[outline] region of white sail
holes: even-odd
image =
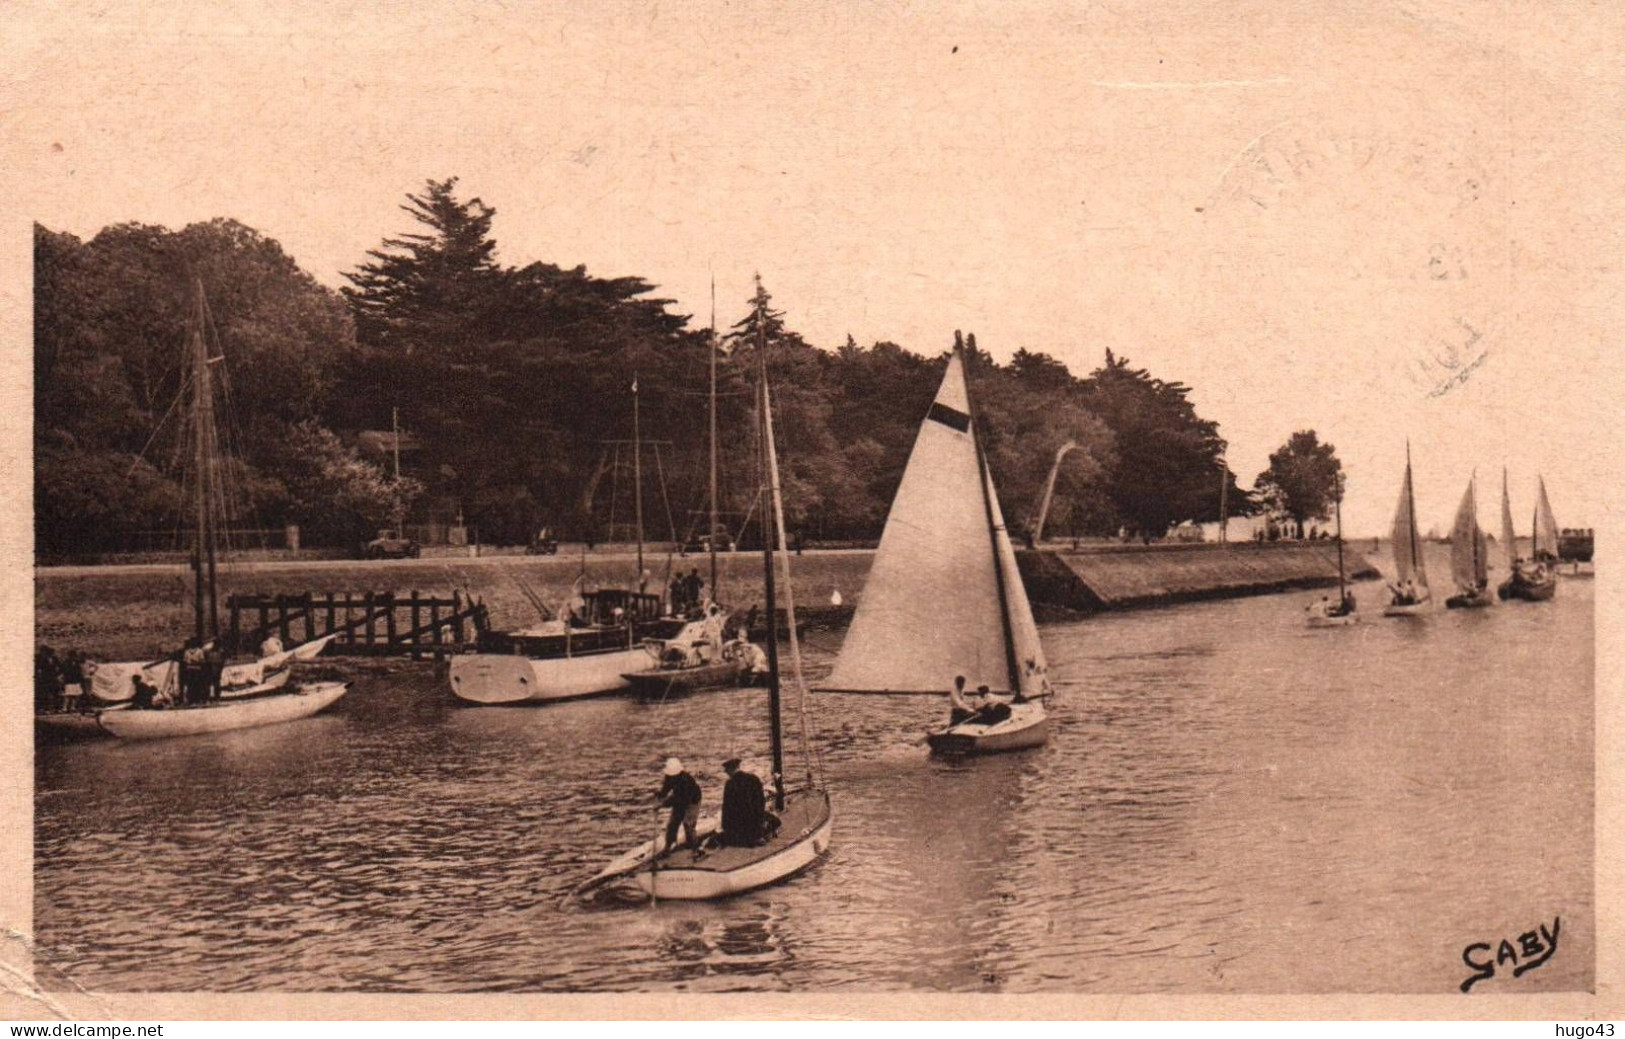
[[[962,360],[957,352],[951,356],[941,386],[919,432],[887,520],[877,552],[834,669],[822,688],[839,691],[943,694],[961,674],[971,690],[981,685],[1008,692],[1020,678],[1010,673],[986,508],[978,482],[981,478]]]
[[[1513,569],[1517,559],[1516,538],[1508,494],[1505,469],[1503,469],[1502,520],[1502,536],[1507,568],[1510,573]]]
[[[1536,558],[1541,558],[1544,553],[1554,560],[1558,558],[1558,530],[1545,488],[1543,478],[1539,478],[1536,520],[1536,526],[1533,536],[1535,540],[1532,555]]]
[[[1483,577],[1483,536],[1477,522],[1476,499],[1474,484],[1471,480],[1454,519],[1451,537],[1451,569],[1452,577],[1457,586],[1464,590],[1476,590]]]
[[[1408,580],[1413,580],[1421,593],[1425,592],[1428,587],[1425,565],[1420,548],[1420,534],[1416,528],[1411,468],[1408,460],[1402,489],[1392,528],[1393,553],[1396,567],[1396,582],[1402,585]]]
[[[1017,659],[1018,673],[1014,689],[1029,698],[1050,695],[1053,691],[1050,683],[1043,649],[990,473],[984,473],[986,493],[992,509],[999,564],[1003,577],[1008,610],[1008,624]]]

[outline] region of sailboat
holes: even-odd
[[[1339,475],[1339,492],[1335,501],[1339,580],[1339,597],[1336,604],[1321,602],[1310,606],[1307,623],[1310,628],[1325,628],[1349,626],[1359,622],[1354,598],[1347,586],[1340,513],[1341,491],[1341,475]]]
[[[1531,559],[1518,559],[1506,481],[1506,472],[1503,468],[1503,492],[1502,515],[1503,538],[1506,548],[1509,577],[1497,590],[1501,600],[1548,601],[1554,598],[1557,584],[1555,571],[1558,558],[1557,528],[1545,490],[1543,478],[1539,480],[1537,502],[1532,532]]]
[[[1384,611],[1384,616],[1414,616],[1425,612],[1431,607],[1431,598],[1416,520],[1410,450],[1407,442],[1405,475],[1392,529],[1392,542],[1396,574],[1394,583],[1389,587],[1393,597]]]
[[[200,704],[170,706],[166,709],[121,709],[99,712],[96,722],[107,734],[126,739],[149,739],[226,731],[300,719],[328,708],[347,692],[348,682],[321,682],[284,691],[292,660],[316,655],[328,640],[322,639],[248,663],[223,668],[220,699]],[[210,357],[205,332],[208,322],[207,306],[199,283],[188,339],[191,391],[188,397],[194,467],[194,647],[203,647],[220,639],[217,609],[217,569],[220,529],[226,515],[222,499],[224,470],[216,426],[212,366],[221,360]],[[99,666],[92,679],[92,695],[102,699],[130,699],[134,692],[133,675],[144,672],[148,682],[178,702],[180,667],[175,659],[167,659],[150,664],[116,664]]]
[[[927,735],[933,751],[954,754],[991,753],[1039,746],[1047,740],[1047,719],[1041,699],[1052,693],[1043,651],[981,444],[978,418],[966,383],[965,343],[956,331],[955,346],[937,394],[925,416],[886,523],[865,587],[835,665],[822,690],[834,692],[944,695],[960,676],[971,690],[985,685],[993,699],[969,715]]]
[[[1446,607],[1452,609],[1485,607],[1493,604],[1487,573],[1487,539],[1477,520],[1475,477],[1470,482],[1456,514],[1451,537],[1451,570],[1458,592],[1446,600]]]
[[[452,692],[459,700],[476,705],[533,705],[621,692],[629,688],[625,674],[648,666],[651,652],[644,644],[644,638],[671,639],[692,637],[687,620],[666,617],[661,596],[643,590],[644,560],[640,414],[637,379],[632,381],[638,588],[586,590],[584,567],[567,599],[545,623],[516,631],[482,633],[478,652],[459,654],[451,659],[448,678]]]
[[[738,641],[725,640],[727,612],[714,601],[719,586],[717,547],[719,530],[717,402],[717,348],[713,302],[713,314],[708,344],[710,380],[709,407],[709,535],[705,539],[709,557],[711,602],[701,604],[702,618],[688,625],[672,639],[647,639],[645,644],[654,664],[622,675],[636,695],[643,698],[662,698],[702,690],[739,686],[745,678],[755,654],[743,633]]]
[[[765,297],[758,286],[757,304],[762,466],[760,476],[772,523],[764,522],[763,573],[768,616],[775,616],[777,563],[783,566],[792,665],[798,694],[801,759],[807,770],[804,785],[790,790],[785,786],[778,634],[774,625],[768,625],[767,641],[769,705],[768,730],[772,754],[771,811],[778,824],[759,842],[742,846],[720,843],[720,825],[715,818],[701,822],[697,849],[679,845],[664,850],[664,836],[640,845],[614,860],[574,891],[578,897],[612,884],[629,882],[652,899],[717,900],[782,881],[812,866],[829,850],[834,817],[829,796],[815,774],[807,722],[807,692],[801,673],[800,649],[794,622],[795,608],[784,520],[767,373]]]

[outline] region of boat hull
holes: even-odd
[[[107,732],[98,722],[100,710],[83,712],[71,711],[37,713],[35,717],[35,733],[37,742],[48,743],[61,743],[110,738]],[[127,704],[104,709],[114,711],[126,709]]]
[[[1518,600],[1532,602],[1550,601],[1554,598],[1556,589],[1556,580],[1551,578],[1537,582],[1514,578],[1503,583],[1498,590],[1499,598],[1503,601]]]
[[[154,710],[133,710],[104,711],[98,717],[98,723],[108,734],[122,739],[145,740],[201,735],[289,722],[313,715],[329,707],[345,694],[349,683],[325,682],[284,693],[231,701],[217,701],[203,706]]]
[[[737,661],[721,661],[685,668],[649,669],[623,674],[635,695],[644,698],[655,699],[709,689],[734,688],[744,684],[745,664]]]
[[[1390,603],[1383,611],[1383,617],[1412,617],[1424,615],[1432,610],[1432,600],[1424,600],[1418,603],[1402,604]]]
[[[834,819],[828,796],[824,791],[794,791],[787,795],[778,836],[763,846],[751,848],[724,847],[701,854],[680,848],[655,858],[656,842],[649,841],[609,864],[588,887],[605,878],[623,876],[644,894],[658,900],[704,901],[723,899],[781,882],[811,867],[829,850]],[[701,844],[717,830],[714,818],[702,826]]]
[[[1034,748],[1048,742],[1048,719],[1040,702],[1034,701],[1024,704],[1015,704],[1009,717],[990,725],[975,721],[968,721],[946,727],[927,736],[927,742],[934,753],[950,756],[982,755]]]
[[[1449,597],[1446,601],[1446,608],[1451,609],[1471,609],[1488,607],[1493,605],[1494,599],[1487,590],[1485,592],[1472,594],[1461,594]]]
[[[452,692],[462,701],[478,705],[509,705],[547,703],[620,692],[629,687],[625,674],[649,663],[649,653],[640,646],[624,649],[577,656],[535,659],[512,654],[461,654],[451,658],[449,677]]]
[[[1351,626],[1359,622],[1359,616],[1356,612],[1337,616],[1317,614],[1311,614],[1307,619],[1307,626],[1312,629],[1321,629]]]

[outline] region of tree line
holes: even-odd
[[[236,525],[268,527],[299,523],[308,544],[354,544],[403,508],[414,516],[458,514],[488,542],[523,543],[544,525],[561,537],[606,540],[610,510],[629,519],[630,475],[606,442],[632,438],[634,381],[642,436],[663,446],[644,451],[646,530],[652,539],[695,531],[707,508],[709,370],[715,341],[722,479],[719,509],[736,532],[754,511],[757,337],[766,337],[789,524],[809,540],[877,537],[916,433],[941,376],[950,344],[845,343],[830,351],[807,343],[765,288],[735,309],[745,315],[713,335],[641,277],[595,277],[582,266],[499,263],[492,208],[448,178],[405,198],[407,231],[381,238],[333,292],[299,267],[271,237],[221,218],[175,230],[140,224],[112,225],[87,240],[35,226],[35,477],[37,546],[46,557],[118,548],[137,532],[178,530],[183,522],[185,453],[172,413],[181,391],[187,307],[201,284],[226,378]],[[1080,379],[1052,355],[1022,348],[1004,365],[972,345],[968,371],[985,429],[983,438],[1007,519],[1018,532],[1033,509],[1058,448],[1075,443],[1059,473],[1046,529],[1054,534],[1162,536],[1173,523],[1217,519],[1223,479],[1231,516],[1260,507],[1227,470],[1218,425],[1197,414],[1184,384],[1159,378],[1108,351],[1099,367]],[[1322,515],[1313,485],[1327,465],[1303,465],[1291,443],[1263,486],[1273,508]],[[395,411],[418,448],[404,480],[358,450],[356,432],[389,429]]]

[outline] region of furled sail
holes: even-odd
[[[1558,546],[1558,530],[1545,488],[1543,478],[1539,478],[1536,522],[1536,528],[1534,532],[1535,543],[1533,549],[1533,556],[1538,559],[1548,556],[1554,560],[1559,557]]]
[[[1513,570],[1517,559],[1516,539],[1507,487],[1506,469],[1503,469],[1502,522],[1502,531],[1501,535],[1504,547],[1507,568],[1509,572]]]
[[[1402,585],[1409,580],[1414,581],[1419,590],[1425,591],[1428,586],[1425,564],[1421,555],[1419,534],[1416,529],[1411,468],[1408,460],[1401,493],[1392,528],[1392,544],[1396,570],[1396,582]]]
[[[839,691],[943,694],[960,674],[972,690],[984,684],[999,692],[1017,689],[1021,676],[1010,674],[1006,644],[1006,620],[1001,609],[986,506],[978,482],[981,476],[962,358],[957,351],[950,357],[943,381],[922,425],[886,522],[880,544],[832,673],[820,688]],[[1025,604],[1018,575],[1005,584]],[[1042,664],[1041,650],[1032,657]]]
[[[1484,579],[1484,538],[1477,522],[1476,494],[1474,484],[1471,480],[1454,519],[1451,538],[1451,569],[1452,577],[1457,586],[1465,590],[1476,590]]]

